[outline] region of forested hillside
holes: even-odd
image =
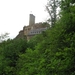
[[[61,0],[60,5],[61,10],[60,15],[60,19],[56,20],[53,22],[53,26],[51,27],[46,31],[42,32],[42,34],[37,35],[34,37],[29,41],[26,40],[26,38],[18,39],[12,39],[14,40],[9,39],[0,43],[0,75],[75,75],[75,44],[75,0]]]

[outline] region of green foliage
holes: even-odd
[[[1,52],[0,57],[1,62],[0,65],[0,75],[4,75],[2,74],[7,75],[15,75],[16,71],[16,64],[19,57],[19,54],[24,53],[25,53],[25,51],[27,48],[27,41],[24,39],[20,39],[16,40],[8,40],[1,43],[0,44],[0,54]]]
[[[1,34],[0,37],[0,42],[1,42],[7,39],[8,37],[8,33],[4,33],[6,34]]]
[[[74,5],[70,5],[70,3],[71,3],[75,2],[71,0],[62,0],[61,8],[62,10],[61,16],[62,15],[60,19],[56,24],[55,26],[51,28],[46,31],[42,32],[42,34],[38,35],[37,35],[34,37],[29,41],[28,42],[24,39],[16,39],[4,41],[0,43],[0,62],[1,60],[0,65],[0,75],[75,75],[75,56],[74,58],[75,54],[75,25],[74,27],[75,23],[75,7]],[[66,11],[64,7],[65,6],[67,7]],[[69,8],[68,6],[69,5]]]
[[[49,14],[50,18],[49,17],[48,21],[50,24],[52,28],[56,23],[57,17],[58,17],[57,10],[59,6],[60,8],[60,0],[48,0],[48,2],[46,8]]]

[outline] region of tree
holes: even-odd
[[[25,39],[21,38],[23,39],[16,39],[4,41],[3,40],[0,44],[0,62],[1,60],[0,65],[0,75],[17,75],[15,74],[16,72],[16,67],[17,63],[16,65],[18,58],[19,60],[19,54],[25,53],[25,51],[27,48],[27,43],[26,39]]]
[[[60,1],[61,0],[49,0],[47,5],[46,8],[49,14],[50,18],[49,20],[51,24],[51,26],[54,26],[56,22],[57,16],[57,8],[58,8],[60,4],[59,5]]]
[[[0,42],[1,42],[7,39],[9,34],[7,33],[3,34],[1,34],[0,37]]]

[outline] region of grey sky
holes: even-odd
[[[45,5],[47,4],[47,0],[0,0],[0,34],[7,32],[11,34],[10,35],[9,34],[10,38],[14,38],[23,27],[24,26],[29,24],[29,14],[31,13],[35,15],[36,17],[36,22],[39,22],[46,21],[48,14],[45,10]]]

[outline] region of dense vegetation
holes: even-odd
[[[73,0],[62,0],[61,3],[61,11],[60,16],[61,16],[60,18],[53,27],[49,28],[47,31],[43,32],[42,33],[42,34],[37,35],[34,37],[29,41],[26,41],[28,40],[21,38],[23,39],[15,39],[11,40],[9,39],[6,41],[1,42],[0,45],[0,75],[75,75],[75,56],[74,58],[75,54],[75,25],[74,27],[75,23],[75,7],[74,3],[75,1]]]

